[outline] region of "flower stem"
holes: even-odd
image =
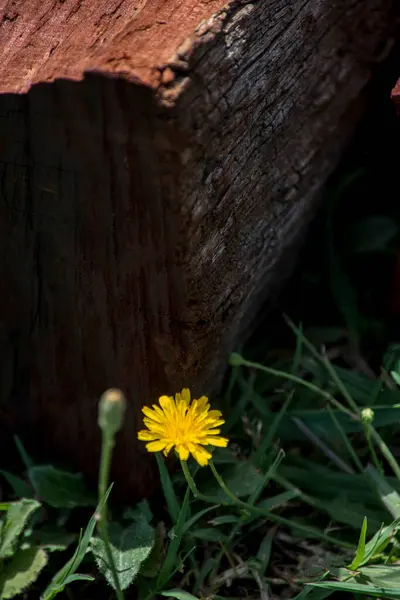
[[[100,464],[98,488],[99,502],[103,499],[107,489],[115,435],[122,425],[125,407],[125,399],[122,393],[118,390],[108,390],[102,395],[99,405],[99,417],[98,422],[102,432],[102,440]],[[121,589],[119,579],[112,552],[108,534],[107,511],[107,503],[105,503],[99,515],[98,526],[98,531],[103,542],[107,560],[107,565],[111,572],[117,599],[118,600],[124,600],[124,595]]]
[[[105,503],[99,516],[98,529],[104,545],[108,565],[112,574],[117,600],[124,600],[124,595],[120,586],[119,579],[112,552],[108,534],[107,511],[107,503]],[[107,488],[109,476],[109,472],[111,463],[112,451],[114,444],[114,439],[113,435],[109,435],[105,430],[102,434],[102,443],[98,491],[99,491],[99,502],[103,498]]]
[[[198,499],[202,500],[206,502],[215,504],[215,500],[214,500],[199,492],[199,491],[191,474],[187,465],[187,461],[183,460],[180,460],[182,470],[188,485],[194,497]]]

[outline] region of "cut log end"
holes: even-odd
[[[391,95],[392,101],[395,103],[397,111],[400,117],[400,79],[399,79],[396,84],[392,91]]]

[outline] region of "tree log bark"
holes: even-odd
[[[95,478],[99,446],[96,418],[98,396],[109,386],[121,387],[130,400],[127,421],[118,441],[115,474],[119,487],[137,498],[148,492],[154,480],[147,458],[136,440],[141,405],[186,386],[201,394],[216,391],[229,353],[241,337],[257,308],[286,270],[286,256],[304,233],[320,192],[363,110],[361,92],[371,76],[398,11],[396,0],[231,1],[213,0],[7,0],[0,10],[0,211],[1,414],[16,428],[33,433],[49,449]]]

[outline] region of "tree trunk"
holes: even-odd
[[[260,302],[266,298],[289,264],[286,258],[304,233],[320,192],[363,110],[360,94],[370,77],[398,9],[396,0],[303,0],[237,0],[225,5],[222,0],[8,0],[0,11],[0,216],[1,414],[15,428],[35,433],[55,456],[63,457],[94,478],[99,450],[96,416],[98,397],[108,386],[121,386],[130,401],[127,421],[118,443],[115,475],[121,488],[138,498],[151,488],[154,477],[135,433],[141,424],[140,406],[188,385],[198,394],[217,390],[229,353],[241,339]]]

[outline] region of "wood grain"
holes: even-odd
[[[47,452],[74,464],[95,480],[99,438],[96,423],[97,399],[107,386],[120,386],[130,399],[127,421],[118,443],[114,475],[119,489],[134,498],[148,493],[157,479],[136,439],[142,404],[187,385],[200,394],[217,391],[229,353],[246,334],[258,307],[289,270],[327,177],[331,173],[363,110],[362,92],[378,62],[384,40],[391,36],[398,7],[390,0],[234,1],[227,5],[217,1],[168,0],[164,1],[12,0],[0,10],[0,260],[0,300],[1,414]]]

